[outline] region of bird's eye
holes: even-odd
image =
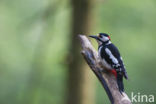
[[[102,35],[99,35],[100,38],[102,38]]]

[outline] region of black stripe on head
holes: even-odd
[[[99,33],[99,37],[106,36],[104,37],[109,37],[109,35],[105,33]]]

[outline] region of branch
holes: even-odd
[[[98,56],[97,52],[93,47],[91,43],[87,37],[83,35],[79,35],[80,41],[82,46],[82,50],[81,53],[84,57],[84,58],[89,66],[90,66],[91,69],[97,77],[101,83],[105,90],[111,103],[112,104],[132,104],[129,98],[126,93],[122,93],[124,94],[122,96],[118,89],[116,81],[116,78],[107,70],[110,70],[105,67],[105,66],[101,64],[101,61],[99,57]]]

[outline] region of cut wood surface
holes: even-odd
[[[85,60],[91,69],[97,77],[101,83],[105,90],[111,103],[112,104],[132,104],[129,98],[126,93],[121,94],[118,89],[116,79],[103,64],[101,64],[101,61],[96,50],[94,48],[88,38],[84,35],[79,35],[80,40],[82,48],[82,51],[81,52],[84,57]]]

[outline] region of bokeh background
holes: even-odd
[[[155,67],[156,63],[156,47],[155,49],[156,41],[156,0],[78,0],[0,0],[0,104],[109,104],[109,101],[101,85],[93,73],[89,69],[87,65],[83,60],[83,58],[80,54],[80,45],[77,36],[79,34],[83,34],[87,35],[92,34],[96,34],[100,32],[104,32],[110,34],[112,41],[119,49],[122,55],[129,77],[129,81],[124,81],[126,92],[131,98],[131,92],[143,94],[156,96],[156,77],[155,75],[156,71]],[[93,44],[97,50],[97,47],[96,41],[92,40]],[[142,104],[151,104],[143,102]],[[141,103],[134,103],[135,104],[139,104]]]

